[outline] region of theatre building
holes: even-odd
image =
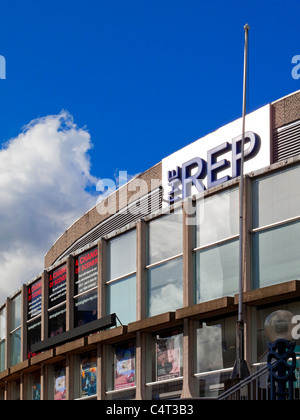
[[[0,305],[0,400],[121,399],[216,398],[221,396],[231,375],[236,357],[236,325],[238,313],[240,164],[242,123],[240,119],[228,124],[174,153],[118,189],[77,220],[53,245],[45,257],[45,269]],[[252,112],[246,117],[246,133],[243,199],[243,314],[245,325],[245,358],[251,375],[263,368],[266,359],[267,343],[263,328],[266,317],[278,308],[289,309],[295,316],[300,314],[300,90]]]

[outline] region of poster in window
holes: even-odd
[[[87,359],[83,359],[81,365],[81,391],[80,396],[82,397],[86,397],[94,395],[97,393],[97,370],[96,363],[90,359],[88,357]]]
[[[133,343],[129,343],[131,344],[116,346],[115,349],[115,367],[114,390],[120,390],[125,388],[129,388],[135,386],[135,351]]]
[[[66,299],[66,284],[67,272],[67,268],[66,264],[50,272],[49,277],[49,309],[65,301]]]
[[[42,280],[38,280],[38,281],[28,286],[28,320],[29,320],[41,314],[42,291]]]
[[[41,385],[40,374],[37,374],[33,376],[32,394],[32,400],[37,401],[41,400]]]
[[[175,335],[168,337],[157,337],[156,346],[156,355],[157,377],[157,381],[172,379],[180,376],[181,364],[181,350],[180,335]]]
[[[98,247],[95,247],[84,253],[75,258],[75,295],[83,293],[97,286],[98,284]]]
[[[66,381],[65,366],[59,366],[55,369],[54,376],[54,400],[65,400],[66,398]]]

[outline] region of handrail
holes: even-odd
[[[216,399],[221,400],[222,400],[226,399],[232,395],[237,391],[241,389],[245,386],[265,375],[268,371],[268,366],[264,366],[264,367],[255,372],[251,375],[245,379],[235,385],[228,390],[223,393]]]
[[[218,400],[224,400],[229,398],[240,391],[245,387],[251,384],[254,386],[248,390],[252,393],[254,389],[257,393],[258,388],[254,385],[260,385],[256,382],[270,371],[267,364],[266,364],[248,377],[227,390],[217,397]],[[300,379],[300,368],[299,366],[295,368],[297,373],[296,378],[297,383],[296,387],[298,390],[297,395],[299,399]],[[297,361],[300,361],[300,352],[295,352]],[[266,351],[261,359],[263,359],[266,353]],[[268,397],[268,393],[264,396]],[[266,386],[266,390],[269,388]],[[295,387],[294,390],[295,392]]]

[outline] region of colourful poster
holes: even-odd
[[[90,396],[97,394],[97,368],[95,363],[91,363],[87,361],[87,362],[82,364],[81,367],[81,397],[85,397]]]
[[[65,400],[66,398],[66,380],[65,375],[62,371],[62,376],[59,376],[55,378],[54,391],[54,400]]]
[[[82,254],[75,258],[75,295],[83,293],[97,286],[98,284],[98,248],[96,247]]]
[[[29,320],[39,315],[40,315],[41,311],[42,299],[42,281],[40,280],[28,286],[28,320]]]
[[[66,289],[67,267],[65,263],[64,265],[52,271],[49,275],[49,308],[56,306],[66,300]]]
[[[180,335],[173,335],[175,336],[166,337],[162,338],[157,336],[156,349],[157,381],[172,379],[180,376],[181,362],[181,344]]]
[[[121,346],[116,346],[115,351],[115,378],[114,389],[118,390],[135,386],[135,353],[133,344],[128,344]]]

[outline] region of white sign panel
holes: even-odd
[[[223,183],[240,175],[240,170],[242,130],[242,117],[203,137],[162,160],[162,181],[164,198],[163,202],[165,206]],[[245,125],[245,155],[244,174],[248,173],[270,165],[270,104],[247,115]]]

